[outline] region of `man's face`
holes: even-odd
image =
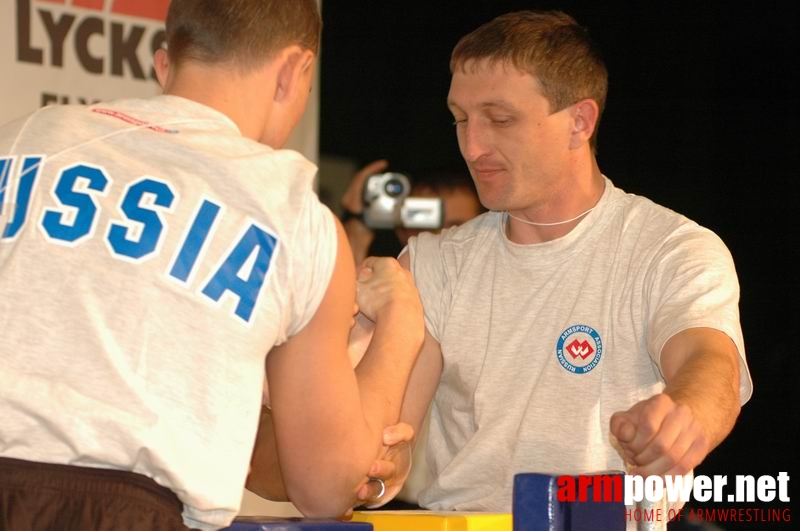
[[[507,64],[482,61],[467,61],[465,69],[457,69],[452,78],[448,100],[448,106],[454,116],[459,147],[475,183],[483,206],[493,210],[518,210],[544,203],[557,189],[567,168],[572,122],[570,114],[571,107],[551,114],[549,103],[542,94],[537,79]]]

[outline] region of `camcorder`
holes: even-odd
[[[402,173],[394,172],[387,172],[369,176],[366,180],[363,190],[363,199],[364,207],[363,218],[366,225],[373,229],[391,229],[397,227],[403,227],[408,229],[435,230],[442,228],[443,222],[443,202],[441,198],[418,197],[410,197],[411,185],[409,177]]]

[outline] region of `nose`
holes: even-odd
[[[466,162],[473,162],[490,152],[490,144],[484,128],[482,128],[473,120],[459,124],[457,136],[461,153]]]

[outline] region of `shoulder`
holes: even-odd
[[[684,215],[657,203],[646,197],[617,190],[615,192],[615,211],[614,218],[622,230],[624,235],[630,238],[642,238],[666,244],[670,242],[698,240],[721,242],[720,238],[711,230]]]
[[[614,194],[614,205],[609,229],[616,232],[622,248],[636,250],[648,254],[655,265],[665,261],[692,262],[701,261],[731,263],[732,259],[726,245],[716,233],[693,220],[645,197],[615,189]]]
[[[452,254],[468,254],[475,249],[478,244],[497,235],[501,214],[494,212],[486,212],[461,225],[445,229],[438,233],[424,232],[410,239],[409,246],[412,256],[417,255],[426,258],[443,253]]]
[[[476,217],[462,225],[442,230],[440,233],[422,233],[410,240],[408,245],[412,272],[416,277],[431,276],[438,279],[457,277],[462,269],[464,264],[469,262],[482,253],[489,252],[492,248],[492,242],[496,241],[500,233],[501,214],[496,212],[487,212]]]

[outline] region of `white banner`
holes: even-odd
[[[160,91],[152,67],[152,54],[164,41],[163,23],[170,0],[0,0],[0,23],[3,30],[0,34],[0,124],[30,112],[43,105],[73,103],[85,104],[122,97],[142,97],[156,94]],[[316,82],[307,113],[290,140],[290,146],[316,161],[318,157],[318,95]]]

